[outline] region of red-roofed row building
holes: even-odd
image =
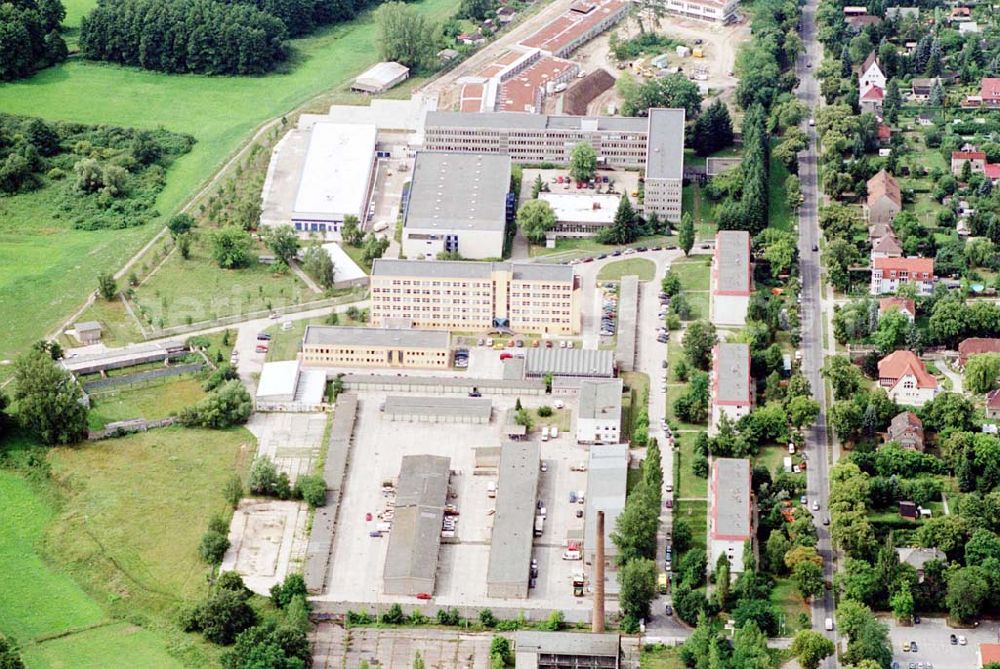
[[[951,171],[954,176],[960,176],[965,163],[969,162],[973,174],[985,172],[985,167],[987,163],[987,157],[985,152],[976,150],[968,151],[953,151],[951,155]]]
[[[880,318],[887,313],[891,311],[897,311],[901,313],[912,323],[915,319],[915,301],[907,298],[893,297],[879,299],[879,314]]]
[[[979,94],[974,96],[968,96],[963,104],[966,106],[982,106],[994,108],[1000,108],[1000,77],[995,77],[991,78],[982,78],[981,85]]]
[[[894,294],[902,283],[911,283],[915,284],[917,295],[927,296],[932,293],[935,279],[933,258],[913,257],[879,257],[872,260],[872,272],[870,293],[873,295]]]
[[[919,407],[932,400],[940,390],[940,383],[926,369],[923,363],[912,351],[900,350],[892,353],[878,362],[879,385],[885,389],[890,398],[900,404]]]

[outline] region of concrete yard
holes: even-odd
[[[230,546],[225,555],[219,572],[236,571],[242,576],[248,588],[257,593],[266,596],[274,584],[283,581],[291,565],[299,565],[304,559],[307,539],[305,532],[307,509],[305,503],[288,501],[243,499],[231,520],[229,535]]]
[[[411,667],[416,652],[420,652],[426,667],[456,669],[489,669],[489,649],[494,633],[466,633],[443,629],[386,629],[357,627],[348,631],[333,623],[320,623],[311,637],[314,643],[313,669],[338,669],[342,667],[360,667],[362,661],[368,661],[371,667]]]
[[[299,475],[310,473],[316,460],[319,456],[328,415],[324,413],[253,413],[246,427],[257,437],[259,446],[257,455],[271,458],[279,471],[287,472],[293,484]]]
[[[387,508],[382,493],[382,482],[398,478],[401,456],[424,454],[451,457],[451,490],[457,495],[447,500],[459,508],[455,540],[441,545],[433,605],[438,606],[549,609],[584,612],[590,608],[589,599],[573,597],[571,576],[584,568],[582,562],[561,560],[570,530],[582,535],[583,519],[575,516],[584,505],[568,502],[570,490],[583,491],[586,487],[586,472],[571,471],[571,465],[587,461],[587,448],[576,444],[571,431],[541,444],[541,457],[548,470],[540,474],[539,496],[548,511],[543,536],[535,539],[533,555],[540,563],[536,589],[529,590],[528,600],[487,598],[486,578],[492,530],[492,515],[496,500],[488,497],[487,487],[496,475],[474,475],[474,447],[498,447],[504,412],[513,407],[516,397],[493,397],[494,419],[489,425],[394,422],[384,419],[379,409],[385,394],[361,393],[359,415],[333,551],[327,592],[315,598],[322,602],[370,604],[378,607],[391,602],[418,603],[416,597],[384,595],[382,581],[388,536],[372,537],[368,534],[379,526],[378,514]],[[530,408],[553,403],[551,397],[521,397],[523,407]],[[574,401],[566,405],[575,414]]]

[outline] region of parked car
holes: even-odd
[[[951,645],[957,645],[958,643],[957,635],[955,634],[950,634],[949,639]]]

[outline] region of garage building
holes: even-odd
[[[616,566],[617,546],[610,538],[616,527],[617,519],[625,505],[629,453],[627,444],[616,444],[590,448],[585,510],[584,545],[586,563],[593,564],[596,547],[596,533],[597,511],[605,511],[605,569],[611,571]]]
[[[490,399],[449,396],[399,396],[391,395],[386,398],[383,414],[387,420],[394,421],[445,423],[487,424],[491,421],[492,403]]]
[[[449,332],[408,329],[308,325],[304,334],[302,345],[302,361],[305,366],[389,368],[447,368],[451,362]]]
[[[529,572],[533,540],[535,507],[540,461],[540,443],[536,441],[506,442],[501,449],[497,487],[496,505],[487,574],[487,596],[497,598],[526,599],[528,595]]]
[[[255,397],[255,406],[258,411],[300,410],[307,411],[323,403],[326,386],[326,374],[320,371],[303,370],[298,360],[265,363],[262,367]]]
[[[444,511],[447,497],[451,458],[440,456],[403,456],[397,488],[396,504],[383,573],[384,594],[413,596],[419,593],[433,593],[435,582]]]
[[[388,61],[375,64],[356,78],[351,88],[352,91],[373,94],[385,92],[408,78],[410,69],[400,63]]]
[[[533,348],[526,351],[525,373],[526,377],[542,377],[549,372],[554,376],[581,377],[598,377],[609,378],[615,376],[614,352],[609,350],[545,348]]]

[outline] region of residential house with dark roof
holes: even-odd
[[[911,81],[911,99],[917,102],[923,102],[928,99],[935,83],[942,80],[938,77],[933,78],[913,78]]]
[[[869,224],[890,223],[902,208],[901,188],[895,178],[883,169],[867,181],[867,197],[863,207],[865,218]]]
[[[849,16],[845,20],[849,33],[854,34],[859,34],[866,26],[879,24],[883,21],[879,17],[870,15]]]
[[[744,572],[743,555],[745,542],[753,538],[753,501],[751,491],[751,469],[749,459],[717,458],[712,461],[709,501],[709,570],[713,571],[720,556],[725,555],[730,563],[730,574],[736,574]]]
[[[900,547],[896,549],[901,564],[906,564],[912,567],[916,570],[918,578],[918,582],[923,582],[924,578],[924,569],[926,564],[931,561],[939,561],[947,563],[947,557],[944,552],[936,548],[906,547]]]
[[[748,344],[736,343],[719,343],[712,350],[712,368],[710,380],[709,419],[709,432],[713,435],[717,430],[724,415],[734,422],[751,412],[753,401],[753,393],[750,366],[750,350]]]
[[[904,448],[921,452],[925,451],[924,442],[924,430],[922,422],[918,416],[910,411],[905,411],[896,415],[891,421],[886,434],[886,442],[896,442]]]
[[[870,291],[871,295],[894,294],[902,283],[911,283],[915,284],[918,296],[927,296],[932,293],[935,280],[933,258],[913,257],[881,257],[874,259],[872,263],[871,286]]]
[[[915,319],[915,301],[907,298],[893,297],[887,297],[879,300],[879,317],[881,317],[890,311],[897,311],[903,314],[912,323]]]
[[[901,244],[890,226],[888,233],[878,238],[872,238],[872,248],[870,256],[873,260],[877,258],[900,258],[903,254],[903,250]]]
[[[890,398],[900,404],[918,407],[933,399],[940,390],[940,384],[926,369],[923,363],[913,352],[906,350],[898,350],[886,356],[878,362],[879,385],[886,390]]]
[[[747,311],[752,290],[752,271],[749,233],[745,231],[719,231],[716,235],[716,240],[711,271],[710,318],[714,324],[722,326],[745,326]]]
[[[975,337],[962,340],[958,346],[958,363],[960,368],[964,368],[970,356],[987,353],[1000,353],[1000,338],[992,338]]]

